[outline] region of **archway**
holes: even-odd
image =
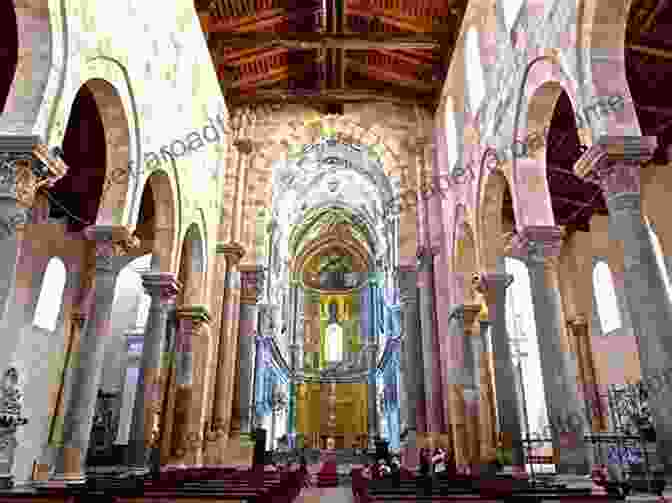
[[[49,190],[50,218],[67,218],[68,230],[78,232],[88,225],[96,224],[119,225],[122,220],[129,180],[128,173],[122,180],[112,174],[122,169],[127,173],[129,140],[128,127],[122,104],[114,87],[103,79],[91,79],[80,88],[74,100],[64,136],[62,149],[64,161],[70,168],[67,174]]]

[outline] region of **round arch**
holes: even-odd
[[[478,263],[476,253],[476,244],[473,229],[471,224],[466,217],[466,213],[462,213],[462,218],[456,220],[453,259],[453,270],[455,274],[456,284],[456,294],[458,304],[476,303],[476,299],[473,296],[471,287],[473,274],[478,271]]]
[[[503,238],[504,231],[502,214],[505,194],[507,189],[513,200],[514,220],[517,213],[517,201],[509,181],[502,171],[498,170],[487,174],[484,180],[478,209],[477,256],[485,271],[495,271],[497,267],[497,259],[503,254],[505,244]]]
[[[173,271],[173,257],[175,253],[175,244],[177,236],[176,213],[176,207],[177,203],[172,179],[163,169],[156,169],[147,179],[143,187],[143,197],[146,190],[150,192],[153,204],[153,208],[151,217],[153,222],[152,231],[152,269],[166,272]],[[140,219],[144,216],[139,214],[139,220],[136,224],[141,225]]]

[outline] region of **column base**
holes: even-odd
[[[151,470],[146,466],[127,466],[124,472],[124,477],[142,477],[148,474]]]
[[[63,489],[74,486],[81,486],[86,484],[87,478],[85,474],[54,474],[49,480],[36,482],[34,486],[39,488],[58,489]]]
[[[410,471],[415,472],[419,469],[419,452],[418,447],[417,434],[415,430],[409,430],[401,450],[401,461],[403,466]]]

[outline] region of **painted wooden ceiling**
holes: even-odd
[[[224,92],[230,105],[279,101],[306,102],[321,105],[330,113],[339,113],[344,103],[362,101],[388,101],[398,103],[421,103],[435,108],[468,0],[196,0],[196,6]]]

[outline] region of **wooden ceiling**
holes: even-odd
[[[220,80],[223,92],[230,106],[268,102],[297,102],[323,106],[328,113],[342,113],[344,103],[378,101],[402,104],[419,104],[432,108],[436,107],[468,0],[196,0],[196,6]]]

